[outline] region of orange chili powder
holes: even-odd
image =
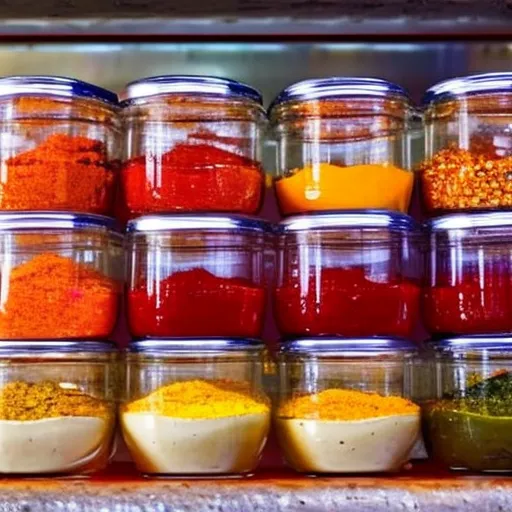
[[[102,142],[84,137],[64,134],[53,134],[35,148],[18,154],[4,161],[2,171],[2,183],[0,183],[0,210],[65,210],[88,213],[108,214],[113,200],[115,173],[115,164],[107,161],[106,147]]]
[[[119,285],[116,281],[105,276],[88,265],[77,263],[71,259],[50,253],[42,253],[1,275],[2,283],[2,294],[0,304],[0,338],[6,339],[77,338],[101,338],[109,336],[115,326],[118,310]]]

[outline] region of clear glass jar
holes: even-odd
[[[88,474],[104,469],[113,455],[117,395],[119,382],[118,351],[112,342],[74,341],[30,341],[16,342],[0,341],[0,474],[39,475],[79,475]]]
[[[125,153],[121,177],[127,214],[132,217],[150,213],[189,212],[220,212],[250,214],[257,213],[262,203],[264,178],[261,162],[261,142],[266,119],[261,96],[257,91],[248,86],[232,80],[211,77],[170,75],[143,79],[128,85],[121,96],[125,133]]]
[[[435,461],[447,468],[454,470],[487,471],[512,471],[512,364],[512,337],[488,335],[444,339],[431,345],[434,386],[430,401],[422,403],[425,438],[428,450]]]
[[[275,427],[287,461],[297,471],[308,473],[356,473],[397,471],[403,467],[420,435],[420,408],[407,398],[411,390],[411,360],[414,355],[414,346],[407,341],[387,338],[355,339],[303,338],[282,345],[279,355],[280,381],[280,402],[275,414]]]
[[[0,210],[19,211],[37,210],[56,211],[68,211],[109,215],[112,209],[120,155],[118,151],[119,146],[120,124],[116,94],[96,86],[74,79],[45,76],[15,76],[0,79],[0,156],[2,168],[0,180]]]
[[[154,337],[212,337],[216,336],[258,338],[262,332],[266,300],[265,276],[266,252],[269,232],[267,223],[252,218],[235,216],[177,215],[144,216],[128,223],[129,281],[127,300],[129,329],[135,338]]]
[[[405,91],[397,85],[380,79],[334,77],[325,79],[301,81],[287,88],[274,101],[268,113],[278,142],[277,177],[275,181],[275,189],[281,213],[285,215],[322,210],[369,209],[385,209],[407,213],[415,177],[410,171],[409,122],[412,117],[412,106]]]
[[[430,213],[487,208],[512,209],[512,134],[510,128],[512,121],[512,73],[492,73],[448,80],[436,85],[427,91],[424,99],[425,147],[425,161],[420,167],[423,200],[426,208]]]
[[[464,214],[453,214],[433,219],[426,224],[429,240],[429,253],[426,259],[426,274],[422,302],[422,310],[425,327],[434,335],[477,334],[512,332],[512,212],[469,212]]]
[[[250,473],[256,468],[268,435],[270,424],[270,402],[262,390],[263,367],[263,344],[252,340],[214,339],[161,340],[131,342],[126,357],[126,395],[120,413],[123,436],[139,471],[148,474],[171,475],[229,475]]]
[[[287,218],[278,226],[277,277],[274,298],[275,317],[281,334],[287,337],[334,335],[354,337],[375,335],[409,337],[415,327],[419,315],[420,283],[422,268],[421,239],[418,227],[412,218],[402,214],[378,211],[319,213]]]
[[[73,338],[106,339],[112,332],[116,324],[123,285],[124,269],[123,237],[116,229],[114,220],[104,217],[86,214],[45,213],[34,212],[30,213],[0,213],[0,339],[66,339]]]

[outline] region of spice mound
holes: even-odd
[[[4,270],[1,277],[3,282],[0,306],[0,338],[7,339],[107,338],[114,328],[118,311],[119,286],[117,282],[105,276],[88,265],[77,263],[70,258],[50,253],[42,253],[8,271]]]
[[[468,386],[465,390],[425,404],[424,411],[425,433],[428,448],[435,459],[446,467],[456,470],[489,471],[512,471],[512,376],[510,372],[504,371],[481,382]]]
[[[88,395],[75,388],[71,388],[55,382],[31,383],[17,381],[8,383],[0,391],[0,473],[11,474],[71,473],[86,473],[101,469],[108,461],[114,428],[114,414],[108,403],[100,399]]]
[[[500,157],[488,151],[484,152],[462,149],[455,147],[449,147],[436,153],[431,160],[424,162],[420,167],[424,203],[429,211],[506,207],[512,207],[512,156]]]
[[[115,183],[115,165],[108,162],[106,146],[100,141],[64,134],[53,134],[33,149],[18,154],[4,161],[3,179],[0,185],[0,210],[62,210],[87,213],[109,214],[112,201]]]
[[[255,285],[247,279],[218,277],[204,269],[195,268],[190,270],[176,272],[154,284],[144,282],[128,292],[128,315],[131,333],[135,337],[154,336],[221,336],[259,338],[262,328],[265,305],[265,289]]]
[[[316,273],[311,273],[306,284],[296,276],[276,289],[274,305],[278,327],[281,333],[290,336],[317,335],[365,336],[390,336],[409,337],[414,329],[419,313],[420,287],[412,281],[404,279],[382,279],[374,280],[369,278],[364,267],[351,267],[349,268],[323,268],[319,277]]]
[[[276,426],[279,440],[289,464],[298,471],[312,473],[345,473],[398,471],[407,461],[411,451],[420,435],[420,410],[418,406],[404,398],[393,396],[382,396],[377,394],[344,389],[327,389],[317,394],[298,396],[282,404],[277,413]]]
[[[255,161],[207,144],[197,144],[183,143],[176,145],[171,151],[157,155],[150,154],[132,159],[124,163],[121,174],[126,204],[132,216],[160,212],[191,211],[210,211],[255,214],[261,206],[264,178],[261,166]]]
[[[238,474],[250,472],[256,467],[268,434],[270,423],[270,406],[266,397],[252,391],[248,383],[229,380],[192,380],[176,382],[160,388],[143,398],[124,405],[121,410],[121,423],[124,437],[139,470],[145,473],[174,474]]]
[[[289,175],[277,180],[275,184],[276,192],[281,211],[285,215],[312,211],[327,210],[360,209],[382,209],[398,211],[406,213],[409,207],[414,179],[414,173],[389,165],[377,165],[373,164],[349,166],[346,167],[323,163],[317,165],[291,171]]]

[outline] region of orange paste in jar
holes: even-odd
[[[284,215],[313,211],[349,209],[385,209],[406,213],[409,207],[414,181],[414,173],[388,164],[366,164],[350,166],[342,166],[325,163],[320,164],[295,170],[290,175],[280,179],[275,182],[276,193],[281,211]]]

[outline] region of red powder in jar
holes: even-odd
[[[246,279],[218,277],[203,269],[198,268],[186,271],[179,271],[156,283],[154,293],[150,294],[145,283],[128,293],[128,316],[131,334],[136,337],[152,336],[157,337],[175,336],[180,337],[210,336],[243,337],[255,338],[261,336],[265,302],[265,290]]]
[[[275,311],[278,327],[282,334],[288,336],[321,335],[335,335],[356,337],[361,336],[392,336],[407,337],[411,335],[417,321],[420,292],[419,287],[413,282],[405,280],[398,280],[383,282],[371,281],[365,274],[365,269],[361,267],[351,268],[323,268],[319,277],[312,273],[309,278],[306,289],[302,289],[299,278],[275,290]]]
[[[132,216],[156,212],[193,211],[211,211],[256,214],[261,206],[264,178],[261,167],[257,162],[207,144],[178,144],[170,151],[159,156],[148,154],[125,162],[121,175],[126,205]]]

